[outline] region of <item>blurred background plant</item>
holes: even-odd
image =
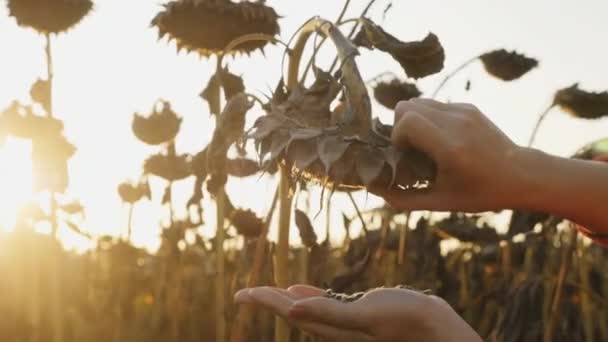
[[[34,201],[20,210],[13,232],[0,235],[0,273],[7,280],[0,283],[0,341],[15,341],[302,341],[315,341],[264,312],[231,304],[231,294],[246,286],[306,283],[347,293],[403,283],[444,297],[482,336],[494,341],[608,341],[608,252],[578,235],[567,221],[542,213],[513,212],[504,228],[494,222],[499,213],[469,215],[462,213],[402,213],[385,205],[360,209],[361,186],[381,182],[432,180],[432,169],[422,155],[391,151],[385,140],[392,127],[371,120],[379,104],[391,110],[398,102],[421,96],[436,96],[460,72],[478,60],[490,76],[505,82],[516,81],[540,66],[537,60],[517,52],[499,48],[473,57],[447,74],[432,93],[419,80],[442,71],[446,54],[439,38],[431,33],[421,40],[403,42],[369,18],[368,11],[379,4],[371,0],[355,18],[346,17],[352,2],[346,0],[334,23],[311,18],[286,42],[279,40],[279,14],[263,1],[181,0],[168,2],[152,20],[152,27],[178,49],[217,62],[201,94],[216,122],[210,142],[194,154],[177,148],[185,120],[168,100],[158,100],[147,114],[134,113],[131,125],[133,136],[154,150],[143,160],[140,177],[118,184],[116,192],[129,211],[118,236],[94,236],[84,228],[84,207],[67,193],[69,161],[76,151],[63,134],[63,123],[53,111],[53,70],[52,39],[76,25],[94,6],[89,0],[8,0],[8,10],[19,26],[32,28],[46,39],[47,76],[31,85],[31,106],[15,101],[0,115],[0,145],[7,135],[31,141],[34,189],[47,195],[41,203]],[[246,92],[247,75],[233,74],[226,65],[258,51],[283,54],[286,74],[266,97]],[[557,91],[547,110],[540,115],[531,135],[531,146],[548,113],[559,108],[584,121],[608,116],[608,93],[580,89],[577,84]],[[154,214],[159,221],[161,244],[155,252],[133,246],[134,212],[145,199],[160,204],[163,210]],[[258,179],[267,174],[277,185],[273,195],[264,193],[258,200],[268,201],[264,215],[235,204],[243,193],[227,189],[238,178]],[[402,71],[383,73],[364,83],[352,56],[356,44],[364,58],[372,49],[386,54]],[[57,232],[62,226],[93,242],[95,246],[79,254],[62,250]],[[585,145],[574,157],[599,160],[608,158],[608,144],[602,140]],[[316,55],[328,37],[335,43],[339,56],[327,67],[318,66]],[[192,193],[184,208],[174,199],[175,189],[187,183],[194,178]],[[354,131],[375,137],[372,143],[362,146],[347,141]],[[343,217],[344,241],[332,240],[330,232],[337,230],[335,216]],[[348,199],[353,211],[345,213],[331,205],[339,195]],[[321,228],[310,202],[317,202],[326,214]],[[279,232],[276,244],[267,237],[273,222]],[[51,235],[39,233],[38,225],[48,223]],[[206,200],[215,204],[214,214],[203,209]],[[296,230],[302,244],[290,242],[290,234]],[[389,14],[393,3],[384,1],[383,16]],[[292,118],[288,123],[273,121],[277,116]],[[203,227],[213,227],[213,235],[201,234]],[[309,38],[314,44],[309,54],[304,53]],[[253,112],[264,112],[252,125]],[[325,130],[340,123],[338,130]],[[321,240],[316,232],[326,231]]]

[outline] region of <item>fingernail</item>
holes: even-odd
[[[250,293],[251,290],[247,288],[240,290],[234,295],[234,299],[235,303],[240,304],[248,304],[253,302],[253,301],[249,293]]]

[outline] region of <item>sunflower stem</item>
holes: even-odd
[[[217,224],[215,244],[216,264],[216,282],[215,305],[216,329],[216,342],[222,342],[226,341],[226,330],[225,307],[225,279],[224,256],[224,246],[225,234],[224,227],[225,205],[225,191],[222,185],[218,191],[216,197],[217,219]]]
[[[268,243],[267,237],[269,228],[278,200],[280,189],[281,188],[277,187],[269,210],[265,219],[262,231],[256,242],[256,246],[253,263],[249,276],[247,287],[250,288],[257,286],[263,270],[264,261],[266,260],[266,255]],[[240,342],[244,341],[248,334],[251,323],[251,318],[254,312],[252,307],[246,305],[241,307],[235,324],[236,328],[231,336],[231,342]]]
[[[276,285],[280,288],[287,288],[289,285],[289,239],[292,199],[290,185],[290,178],[289,170],[281,164],[280,169],[279,202],[279,224],[277,244],[275,255],[275,275]],[[275,320],[275,341],[280,342],[288,342],[290,338],[290,330],[288,324],[284,319],[277,317]]]
[[[51,340],[54,342],[62,342],[64,338],[63,324],[62,297],[61,293],[62,287],[62,283],[59,272],[60,266],[61,249],[57,239],[58,227],[57,213],[58,207],[55,192],[50,190],[50,205],[51,211],[50,215],[51,227],[51,233],[58,245],[53,245],[51,251],[51,263],[50,268],[51,276],[50,285],[51,291],[52,333]],[[52,50],[50,33],[45,33],[45,40],[46,41],[45,52],[47,69],[48,93],[48,110],[47,117],[53,118],[52,94],[53,76],[54,78],[53,67]]]
[[[551,111],[555,106],[556,105],[552,104],[549,106],[539,115],[532,132],[528,142],[528,147],[532,147],[535,141],[541,126],[544,122],[544,121]]]
[[[364,18],[367,14],[373,5],[377,0],[370,0],[362,12],[359,18]],[[349,33],[347,37],[349,40],[353,38],[359,25],[360,21],[357,19],[354,20],[358,20],[357,21]],[[339,56],[336,56],[330,67],[329,72],[331,73],[336,66],[339,60]],[[346,23],[341,21],[340,24],[343,24]]]
[[[447,83],[450,79],[451,79],[461,71],[463,70],[478,59],[479,59],[479,55],[474,57],[466,61],[451,72],[444,78],[432,94],[431,98],[435,99],[440,91]]]
[[[560,317],[561,309],[561,304],[563,296],[563,291],[566,280],[572,259],[576,251],[577,240],[578,236],[578,231],[573,224],[570,224],[570,235],[569,233],[570,240],[562,250],[562,257],[561,264],[556,287],[553,296],[549,320],[546,327],[543,340],[546,342],[550,342],[554,340],[554,336],[557,323]]]
[[[129,242],[131,241],[132,235],[132,220],[134,208],[134,203],[129,203],[127,223],[127,232],[126,241]]]

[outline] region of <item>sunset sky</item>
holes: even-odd
[[[184,119],[181,132],[177,139],[177,150],[183,153],[195,153],[209,141],[214,123],[198,95],[211,75],[216,61],[201,59],[194,54],[176,53],[174,44],[157,40],[157,32],[148,24],[161,8],[161,1],[96,0],[94,11],[68,33],[53,37],[53,53],[55,65],[55,87],[54,102],[56,116],[64,120],[66,137],[79,149],[70,164],[71,183],[69,196],[82,202],[87,209],[83,228],[94,235],[117,234],[125,227],[126,212],[115,190],[120,182],[140,176],[143,159],[158,150],[137,141],[130,130],[133,112],[148,112],[159,97],[168,100]],[[497,48],[515,49],[539,60],[541,66],[514,83],[506,83],[487,76],[479,64],[474,64],[452,80],[440,95],[439,99],[474,103],[486,113],[516,142],[523,144],[527,141],[537,116],[550,102],[556,90],[579,82],[582,89],[596,91],[608,90],[608,22],[604,19],[608,10],[608,2],[600,0],[591,1],[519,0],[504,2],[481,0],[457,1],[423,0],[396,0],[384,21],[381,13],[389,1],[379,0],[369,15],[388,31],[404,40],[421,39],[429,30],[438,35],[446,51],[446,72],[473,56]],[[29,102],[29,87],[39,77],[45,77],[44,38],[31,30],[17,27],[14,18],[9,18],[3,0],[0,10],[0,110],[6,108],[14,99]],[[9,229],[19,207],[32,198],[29,147],[24,141],[9,139],[0,150],[0,229]],[[551,153],[567,156],[589,141],[608,136],[608,120],[588,122],[572,118],[556,109],[548,118],[537,139],[537,147]],[[257,94],[267,94],[280,78],[281,47],[271,47],[266,49],[266,58],[260,54],[229,61],[231,71],[244,75],[248,91]],[[309,0],[305,1],[268,0],[281,16],[282,39],[286,41],[302,22],[315,14],[334,20],[344,1]],[[162,211],[158,203],[163,193],[157,181],[152,203],[144,202],[135,209],[135,244],[151,247],[156,245]],[[228,191],[236,204],[251,208],[262,214],[269,204],[259,198],[271,196],[276,182],[270,178],[254,178],[229,185]],[[357,60],[365,78],[370,79],[386,70],[404,76],[398,64],[388,57],[363,49]],[[177,185],[176,208],[190,196],[191,180]],[[420,80],[419,87],[430,93],[441,80],[444,73]],[[73,247],[87,246],[84,241],[64,232],[66,244]],[[348,16],[358,16],[367,1],[354,0]],[[326,67],[334,52],[328,44],[319,61],[320,67]],[[352,212],[349,202],[338,196],[334,210]],[[391,122],[391,113],[377,105],[374,112],[386,122]],[[358,197],[362,205],[371,206],[380,203],[376,198]],[[213,222],[213,206],[208,206],[207,222]],[[473,83],[468,93],[463,87],[468,79]],[[259,108],[249,119],[250,124],[259,112]],[[339,224],[335,236],[343,234]],[[203,228],[211,233],[212,225]],[[318,205],[313,197],[313,210]]]

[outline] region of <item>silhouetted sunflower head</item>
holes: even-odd
[[[141,115],[137,113],[134,116],[132,124],[132,129],[136,137],[143,142],[152,145],[157,145],[171,141],[175,138],[179,131],[182,120],[171,108],[170,104],[165,101],[161,101],[157,107],[148,115]]]
[[[255,2],[244,1],[236,3],[230,0],[177,0],[164,5],[164,9],[152,21],[152,25],[158,28],[160,38],[168,35],[170,40],[175,40],[179,51],[183,48],[189,51],[196,51],[202,56],[209,56],[213,54],[221,54],[226,46],[235,39],[244,35],[258,33],[273,36],[280,32],[278,21],[279,17],[275,10],[261,2]],[[262,50],[266,43],[265,41],[251,41],[240,45],[229,53],[250,53],[258,49]]]
[[[10,16],[15,17],[18,25],[25,27],[30,27],[39,32],[44,34],[51,33],[59,33],[67,30],[75,25],[92,10],[93,4],[91,0],[8,0],[7,3]]]

